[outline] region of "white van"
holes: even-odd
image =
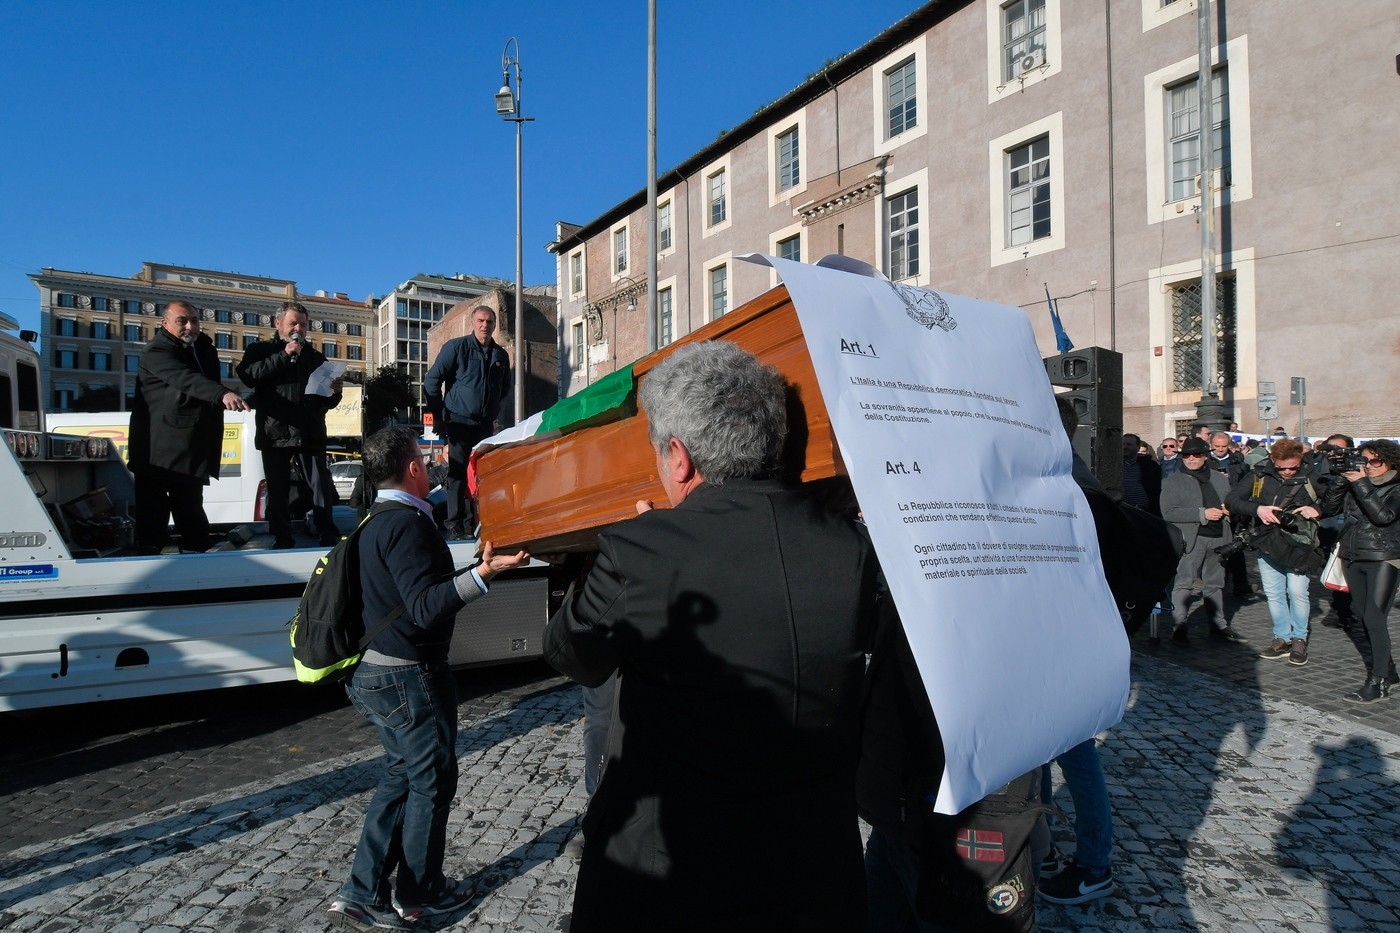
[[[212,527],[223,528],[264,520],[258,509],[259,486],[265,475],[261,456],[255,447],[254,412],[224,411],[224,437],[219,479],[211,481],[204,494],[204,508]],[[88,413],[48,413],[45,417],[48,432],[89,437],[106,437],[116,447],[123,462],[128,462],[129,412],[106,412]]]

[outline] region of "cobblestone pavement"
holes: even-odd
[[[339,698],[289,685],[200,695],[117,707],[131,722],[103,727],[90,712],[56,710],[0,720],[0,734],[9,750],[0,754],[0,930],[144,933],[327,930],[324,910],[348,870],[363,811],[376,779],[379,751],[373,735]],[[1340,631],[1315,626],[1310,663],[1302,669],[1254,657],[1270,636],[1267,611],[1261,599],[1231,609],[1248,646],[1214,641],[1195,631],[1192,646],[1151,645],[1146,631],[1134,638],[1133,691],[1124,721],[1100,738],[1115,816],[1116,895],[1079,907],[1040,906],[1041,928],[1053,931],[1400,931],[1400,859],[1394,854],[1400,814],[1400,701],[1355,707],[1338,699],[1365,676],[1357,642]],[[462,676],[461,781],[449,828],[449,871],[479,870],[480,892],[470,908],[431,927],[484,932],[565,930],[576,865],[559,854],[582,812],[581,705],[577,689],[538,666]],[[1056,783],[1056,803],[1069,810],[1068,794]]]

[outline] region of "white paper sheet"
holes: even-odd
[[[327,360],[310,375],[304,394],[314,394],[329,397],[335,394],[331,383],[342,376],[346,370],[347,362]]]
[[[1019,308],[892,283],[866,265],[835,256],[813,266],[770,257],[744,256],[777,269],[794,302],[836,437],[938,720],[948,761],[935,805],[940,813],[956,813],[1026,772],[1120,720],[1130,685],[1126,634],[1101,570],[1092,516],[1071,474],[1071,452],[1028,319]]]

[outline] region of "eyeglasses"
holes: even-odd
[[[1302,466],[1284,466],[1275,464],[1276,469],[1281,472],[1297,472]]]
[[[1203,453],[1186,453],[1182,456],[1188,458],[1199,458],[1204,459],[1207,455]]]
[[[1163,449],[1177,449],[1177,444],[1162,444]]]
[[[1365,461],[1366,466],[1374,468],[1380,467],[1385,465],[1385,460],[1378,458],[1370,458]]]

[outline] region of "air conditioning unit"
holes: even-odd
[[[1036,48],[1019,59],[1017,65],[1017,75],[1024,74],[1034,69],[1044,66],[1045,62],[1045,50],[1042,48]]]

